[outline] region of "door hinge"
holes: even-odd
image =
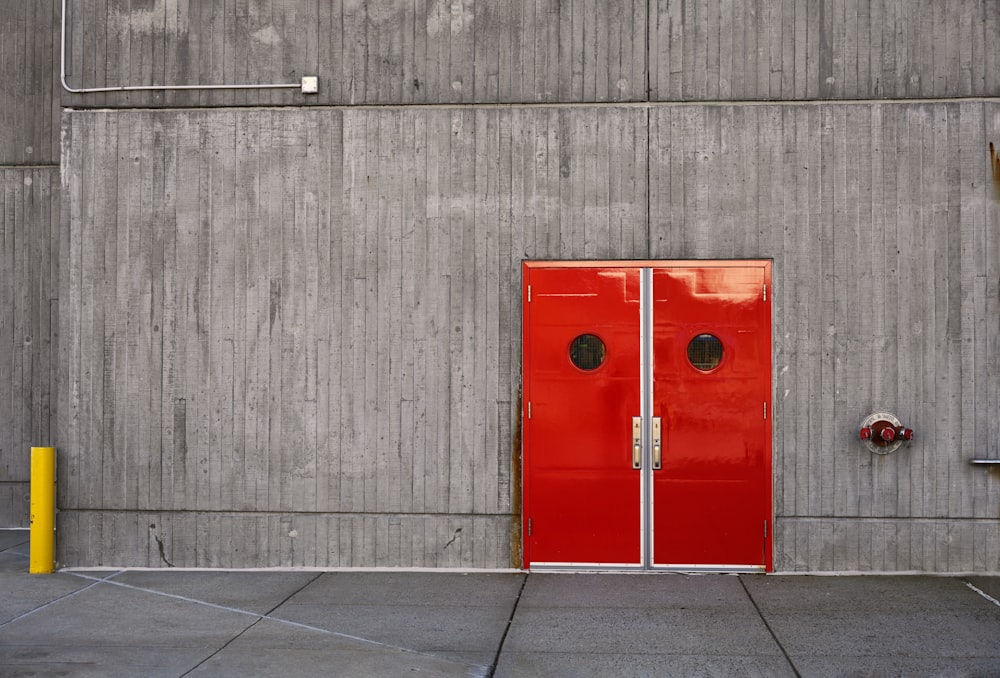
[[[766,400],[763,404],[763,419],[766,420],[767,418],[767,404]]]
[[[767,285],[765,282],[763,285],[763,301],[767,301]]]
[[[764,526],[764,539],[766,540],[768,537],[768,522],[765,518],[763,528]]]
[[[527,300],[530,304],[532,297],[531,285],[527,285]]]
[[[532,536],[532,519],[528,517],[527,524],[527,533],[529,537]]]
[[[527,413],[528,419],[532,419],[532,405],[531,401],[528,401],[527,406]]]

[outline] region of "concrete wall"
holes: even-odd
[[[60,439],[64,481],[60,489],[64,561],[161,565],[158,538],[174,565],[386,565],[507,567],[512,560],[516,437],[520,366],[520,263],[523,258],[646,257],[646,110],[636,109],[455,109],[445,110],[239,110],[195,112],[74,112],[67,114],[67,167],[88,168],[72,178],[67,205],[72,231],[65,267],[68,304],[63,315],[65,383]],[[208,534],[214,523],[226,534],[250,535],[238,553]]]
[[[989,142],[1000,138],[1000,103],[956,103],[665,107],[651,111],[651,255],[657,258],[774,257],[774,374],[775,568],[796,571],[997,570],[1000,566],[1000,474],[968,465],[971,458],[1000,458],[1000,193],[990,169]],[[889,456],[872,455],[857,442],[857,430],[865,414],[892,410],[917,431],[917,441]]]
[[[63,414],[65,528],[71,534],[92,534],[64,550],[66,562],[164,563],[179,565],[506,565],[510,562],[519,375],[518,265],[523,258],[774,258],[776,559],[779,570],[991,570],[997,561],[1000,479],[967,461],[997,452],[998,211],[986,140],[1000,131],[1000,106],[985,103],[889,104],[476,110],[140,112],[73,112],[67,117],[69,164],[89,167],[70,191],[69,292],[62,363],[69,366]],[[892,409],[918,430],[917,442],[891,456],[873,457],[854,440],[860,418],[877,409]]]
[[[0,81],[0,165],[58,165],[60,149],[59,130],[60,98],[61,88],[58,83],[59,37],[59,0],[0,0],[0,70],[4,74]]]
[[[319,95],[306,97],[293,90],[100,94],[67,98],[71,105],[213,106],[255,104],[374,104],[537,101],[619,101],[645,98],[646,0],[624,0],[612,6],[603,0],[330,0],[317,3],[312,0],[144,0],[141,5],[113,0],[71,0],[71,82],[75,88],[157,84],[237,84],[298,82],[303,75],[321,76]]]
[[[71,0],[73,85],[273,81],[320,75],[319,96],[289,91],[122,93],[66,96],[64,178],[65,241],[60,271],[60,560],[67,564],[178,566],[385,565],[503,567],[517,562],[520,345],[519,264],[525,258],[774,258],[775,567],[787,571],[1000,571],[1000,475],[968,464],[970,457],[1000,457],[1000,225],[1000,195],[989,165],[989,142],[1000,144],[999,68],[1000,6],[992,2],[787,1],[727,2],[709,14],[699,2],[628,3],[613,13],[598,1],[440,2],[194,2]],[[892,409],[917,430],[917,442],[891,456],[872,456],[855,439],[860,418],[874,409]]]
[[[73,106],[207,106],[297,104],[364,104],[665,101],[670,100],[781,100],[988,96],[1000,95],[1000,56],[995,48],[1000,25],[1000,6],[991,0],[729,0],[707,3],[699,0],[346,0],[141,0],[70,0],[69,79],[74,88],[177,84],[297,83],[304,74],[320,76],[320,92],[307,97],[294,90],[88,94],[65,98]]]
[[[58,1],[48,0],[0,0],[0,98],[0,527],[26,527],[28,523],[28,486],[31,445],[52,445],[54,430],[59,265],[58,260],[60,219],[59,140],[59,89],[54,69],[58,52]]]
[[[650,14],[650,87],[653,100],[793,100],[996,96],[1000,91],[1000,55],[995,48],[1000,22],[1000,6],[990,0],[727,0],[708,3],[697,0],[652,0]]]
[[[60,222],[60,192],[58,168],[40,167],[28,168],[0,167],[0,310],[0,401],[0,527],[26,527],[28,523],[28,490],[30,475],[30,447],[54,444],[55,424],[58,330],[58,301]]]

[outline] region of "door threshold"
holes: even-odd
[[[629,572],[644,572],[648,571],[640,564],[594,563],[532,563],[528,569],[529,572],[558,572],[593,573],[612,572],[616,573]]]
[[[693,575],[716,574],[766,574],[766,567],[762,565],[758,566],[750,565],[669,565],[646,567],[637,564],[633,565],[594,563],[534,563],[526,570],[530,573],[563,573],[620,574],[624,573],[639,574],[682,574]]]
[[[655,565],[650,568],[651,571],[690,574],[759,574],[766,573],[766,566],[762,565],[702,565],[679,564],[675,565]]]

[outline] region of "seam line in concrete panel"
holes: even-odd
[[[827,515],[787,515],[775,516],[776,520],[819,521],[840,520],[844,521],[873,522],[898,521],[915,522],[913,523],[942,521],[955,522],[974,522],[986,524],[995,524],[997,519],[983,516],[949,516],[945,515],[873,516],[839,515]]]
[[[518,574],[526,571],[515,568],[459,568],[437,567],[399,567],[395,566],[373,567],[320,567],[316,566],[292,567],[261,567],[253,568],[231,567],[137,567],[129,566],[123,570],[131,572],[161,572],[168,568],[171,572],[205,572],[222,573],[227,572],[250,573],[280,573],[295,572],[336,573],[340,572],[361,573],[439,573],[462,574]],[[75,566],[59,568],[59,572],[83,576],[84,572],[122,571],[123,567],[103,567]]]
[[[275,106],[259,105],[206,107],[202,106],[167,107],[133,106],[110,107],[106,106],[93,107],[81,106],[65,107],[63,112],[75,112],[79,111],[108,113],[127,111],[149,112],[182,111],[218,112],[234,110],[364,111],[455,110],[604,109],[697,108],[843,106],[956,104],[971,103],[1000,104],[1000,97],[953,97],[952,98],[832,99],[784,100],[645,101],[619,102],[575,102],[445,103],[423,104],[414,103],[402,104],[334,104],[310,106]]]
[[[405,512],[379,513],[373,511],[359,512],[297,510],[283,511],[241,511],[234,509],[169,509],[165,510],[151,509],[137,509],[74,507],[60,506],[60,512],[72,512],[102,514],[128,513],[134,515],[152,514],[157,515],[192,514],[234,516],[246,517],[303,516],[344,517],[357,518],[389,516],[393,517],[408,518],[440,517],[473,519],[480,518],[509,518],[515,514],[507,513],[409,513]],[[11,484],[25,484],[28,480],[22,481],[10,481]]]
[[[645,43],[644,47],[645,67],[645,101],[651,101],[652,87],[651,88],[652,79],[651,74],[652,68],[651,39],[652,23],[651,18],[652,4],[653,0],[647,0],[645,9],[646,13],[645,20]]]
[[[645,194],[646,246],[645,255],[648,257],[652,255],[653,249],[652,235],[651,172],[651,125],[652,121],[651,110],[647,108],[646,112],[645,131],[646,136],[645,171]]]

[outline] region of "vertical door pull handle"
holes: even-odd
[[[662,466],[661,461],[661,417],[652,417],[652,470],[660,470]]]
[[[632,417],[632,468],[639,470],[642,468],[642,417]]]

